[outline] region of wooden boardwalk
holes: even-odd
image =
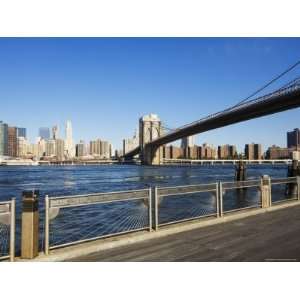
[[[137,262],[168,262],[177,261],[181,262],[214,261],[300,261],[300,205],[266,213],[230,222],[192,230],[175,234],[169,236],[108,250],[86,256],[80,257],[73,261],[80,261]]]

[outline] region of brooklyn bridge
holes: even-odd
[[[142,164],[149,165],[158,165],[162,164],[163,151],[162,146],[180,139],[230,125],[249,120],[277,113],[296,108],[300,106],[300,79],[298,78],[272,92],[251,100],[243,101],[231,107],[175,129],[168,132],[164,132],[161,120],[155,115],[151,114],[140,119],[139,130],[140,128],[139,146],[123,155],[125,159],[130,159],[139,154]]]

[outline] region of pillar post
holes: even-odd
[[[262,208],[266,208],[271,207],[272,203],[271,198],[271,181],[270,176],[266,175],[263,175],[261,178],[261,198]]]
[[[246,166],[245,164],[241,159],[236,167],[235,178],[236,181],[245,181],[246,179]]]
[[[34,190],[32,191],[24,191],[22,199],[22,219],[21,242],[21,258],[27,259],[31,259],[38,256],[39,244],[39,208],[38,204],[39,191]]]
[[[299,198],[298,195],[298,177],[300,176],[300,172],[299,161],[297,160],[293,160],[291,166],[289,166],[288,171],[288,177],[297,177],[297,183],[288,183],[286,189],[286,194],[292,198]]]

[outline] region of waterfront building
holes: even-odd
[[[28,142],[27,142],[26,138],[25,138],[21,136],[17,138],[17,156],[23,158],[21,157],[26,157],[27,153]]]
[[[8,125],[0,121],[0,156],[7,156],[8,154]]]
[[[90,141],[90,155],[91,155],[97,158],[103,159],[107,159],[111,158],[111,149],[112,151],[111,145],[110,143],[106,141],[102,141],[101,139],[98,139],[94,141]]]
[[[198,147],[198,159],[216,159],[217,157],[217,150],[214,146],[210,144],[204,143],[202,146]]]
[[[40,137],[37,141],[38,149],[38,158],[40,158],[46,155],[46,141],[44,139],[40,139]]]
[[[129,152],[139,146],[139,140],[137,132],[136,131],[133,137],[133,138],[124,139],[123,142],[123,152],[124,154]]]
[[[50,129],[47,127],[43,127],[39,128],[39,137],[45,140],[49,140],[50,138]]]
[[[261,159],[263,155],[262,150],[262,146],[261,144],[257,144],[251,143],[253,144],[246,144],[245,147],[245,155],[246,159],[251,160],[257,160]]]
[[[296,148],[300,147],[300,129],[298,128],[297,128],[292,131],[288,132],[287,133],[287,148]]]
[[[235,145],[227,145],[229,144],[225,145],[218,146],[218,158],[221,159],[233,159],[237,157],[237,150]]]
[[[71,121],[67,121],[66,124],[65,133],[66,131],[65,148],[66,156],[69,158],[73,158],[75,155],[75,150],[73,142],[73,134],[72,125]]]
[[[57,138],[53,141],[55,141],[55,155],[57,160],[62,161],[65,159],[65,141],[63,139],[59,139]]]
[[[184,137],[181,141],[181,148],[185,149],[189,147],[194,147],[195,143],[195,139],[194,136],[187,136],[189,137]]]
[[[18,149],[17,144],[17,127],[12,127],[8,126],[8,156],[13,157],[17,157],[17,153]]]
[[[293,151],[291,149],[279,147],[279,146],[274,145],[270,147],[269,147],[266,153],[266,158],[269,159],[287,159],[291,158],[292,154]]]
[[[45,153],[47,157],[52,157],[56,155],[55,146],[55,140],[47,140],[45,146]]]
[[[26,128],[17,128],[17,137],[24,137],[26,140]]]
[[[37,158],[39,154],[38,151],[38,144],[29,144],[27,145],[26,154],[26,158]]]
[[[80,143],[76,145],[76,157],[84,157],[86,154],[86,147],[84,141],[80,141]]]
[[[172,145],[168,146],[164,146],[163,149],[163,158],[170,159],[177,159],[184,158],[184,151],[181,147],[177,147]]]
[[[52,139],[55,140],[59,138],[59,127],[56,125],[52,127]]]

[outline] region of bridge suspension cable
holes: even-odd
[[[283,72],[271,80],[266,84],[244,99],[235,105],[235,106],[239,106],[239,105],[244,103],[246,102],[254,96],[258,94],[258,93],[262,91],[266,88],[291,71],[299,65],[300,65],[300,60],[288,68]]]

